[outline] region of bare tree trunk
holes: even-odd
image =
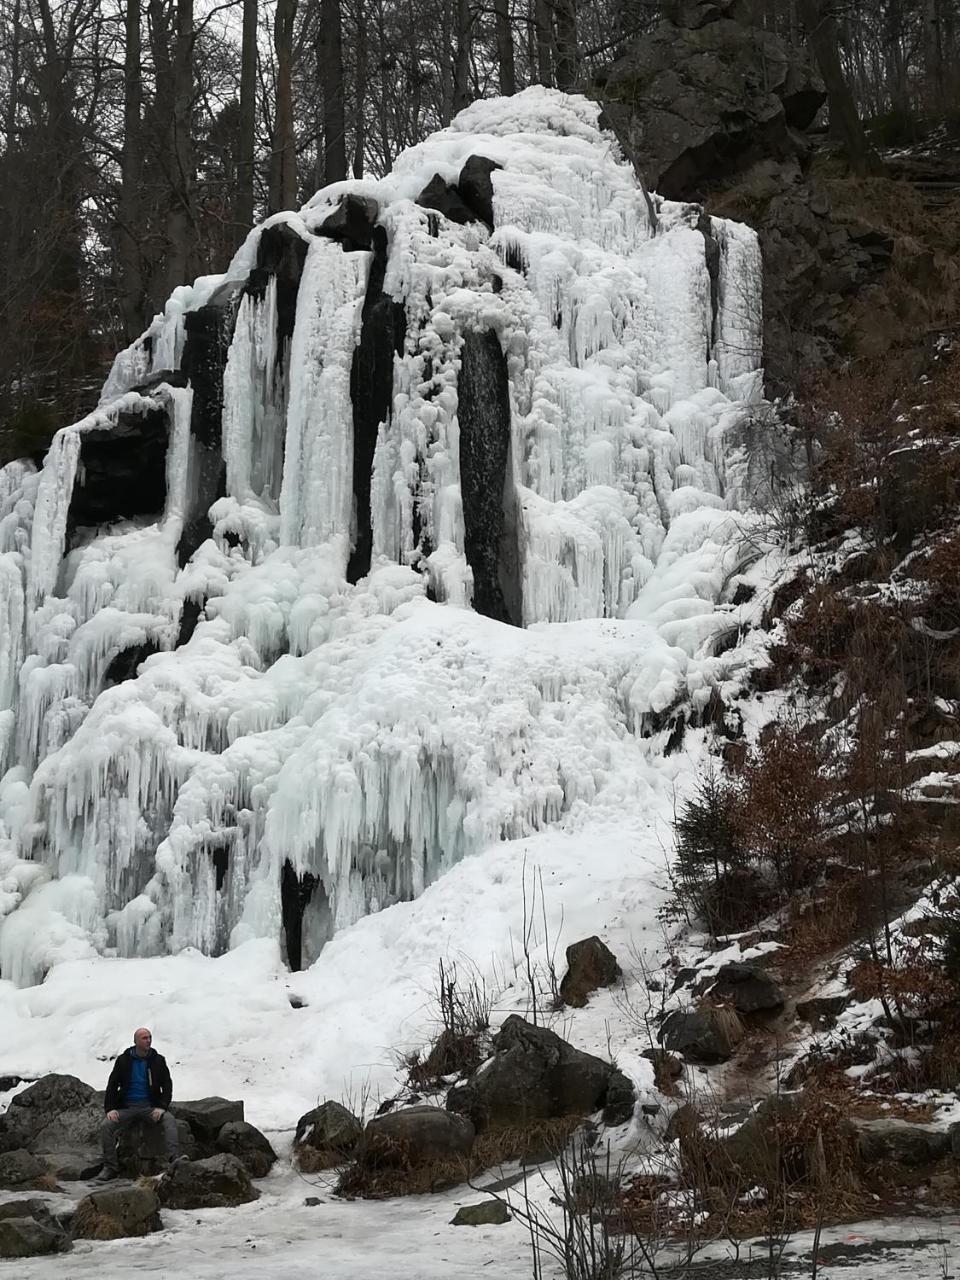
[[[556,51],[556,84],[559,89],[570,92],[575,86],[578,72],[576,0],[554,0],[555,37]]]
[[[534,11],[537,37],[537,77],[540,84],[549,87],[553,85],[552,62],[552,22],[548,0],[534,0]]]
[[[516,83],[513,41],[509,11],[509,0],[494,0],[499,72],[499,86],[501,95],[510,96],[516,93]]]
[[[5,144],[7,152],[12,152],[15,147],[17,132],[17,120],[19,105],[20,79],[20,50],[21,0],[14,0],[11,24],[11,43],[8,94],[4,116],[5,122]]]
[[[939,113],[944,107],[944,64],[941,31],[941,16],[939,0],[923,0],[923,44],[927,107],[935,113]]]
[[[365,108],[367,67],[366,18],[363,9],[364,0],[357,0],[357,32],[355,56],[355,101],[354,148],[352,169],[354,178],[362,178],[364,171],[366,136]]]
[[[470,101],[469,83],[472,31],[472,19],[469,0],[457,0],[456,19],[456,51],[453,81],[453,112],[458,112],[468,105]]]
[[[293,49],[293,35],[298,0],[277,0],[274,28],[274,46],[277,64],[276,75],[276,101],[271,160],[269,200],[270,212],[291,208],[296,201],[296,156],[293,126],[292,77]]]
[[[802,0],[801,10],[806,28],[808,40],[827,90],[831,125],[845,147],[851,168],[858,173],[878,172],[881,167],[879,159],[866,137],[854,100],[845,79],[838,50],[836,21],[830,9],[821,4],[821,0]]]
[[[124,83],[124,130],[121,154],[121,186],[118,204],[118,235],[117,244],[120,306],[127,342],[133,341],[141,331],[146,320],[143,274],[138,235],[140,228],[142,165],[141,115],[142,109],[142,52],[140,0],[127,0],[125,14]]]
[[[168,174],[171,185],[171,196],[166,229],[167,250],[166,273],[168,293],[194,274],[197,243],[195,224],[195,181],[192,118],[194,92],[193,69],[193,51],[195,35],[193,0],[177,0],[176,23],[172,69],[172,107],[167,155]]]
[[[342,35],[342,20],[340,0],[320,0],[320,24],[317,42],[318,72],[323,101],[323,184],[346,180],[347,174],[346,131],[344,97],[344,77]]]
[[[237,170],[237,184],[234,215],[241,236],[253,225],[256,130],[258,0],[243,0],[243,11],[239,113],[239,150]]]

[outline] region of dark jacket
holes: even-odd
[[[165,1110],[169,1108],[172,1097],[172,1080],[164,1058],[152,1048],[147,1053],[147,1077],[151,1103],[155,1107]],[[116,1059],[107,1084],[104,1101],[105,1113],[126,1106],[126,1094],[130,1084],[132,1069],[131,1050],[127,1049]]]

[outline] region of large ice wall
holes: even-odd
[[[0,470],[0,917],[0,972],[20,982],[36,981],[57,958],[105,948],[145,955],[194,946],[213,953],[254,935],[279,937],[293,966],[311,960],[332,930],[421,889],[454,861],[490,842],[643,798],[638,761],[655,750],[670,707],[702,704],[725,669],[712,644],[731,624],[730,591],[758,467],[746,448],[761,415],[759,248],[750,230],[653,196],[655,217],[590,101],[539,88],[468,107],[450,127],[402,155],[387,178],[339,183],[254,230],[226,273],[177,290],[145,335],[117,358],[95,413],[58,433],[41,469],[19,462]]]

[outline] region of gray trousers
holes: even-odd
[[[118,1120],[104,1119],[101,1129],[103,1159],[106,1167],[115,1171],[118,1167],[118,1141],[121,1130],[137,1123],[154,1124],[149,1115],[153,1109],[150,1103],[118,1109]],[[167,1157],[172,1160],[179,1155],[179,1140],[176,1120],[169,1111],[164,1111],[159,1122],[162,1128]]]

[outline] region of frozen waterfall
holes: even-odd
[[[759,469],[745,447],[762,416],[760,258],[752,231],[655,196],[655,228],[638,184],[589,100],[539,88],[471,105],[446,129],[402,155],[387,178],[339,183],[253,231],[226,273],[178,289],[144,336],[117,358],[96,412],[58,433],[40,471],[25,461],[0,469],[0,975],[35,983],[56,960],[102,950],[146,956],[190,947],[216,953],[257,935],[279,938],[291,967],[309,963],[333,931],[422,889],[459,858],[551,823],[575,827],[589,809],[643,803],[643,761],[658,753],[670,709],[703,706],[729,669],[713,642],[737,620],[730,595]]]

